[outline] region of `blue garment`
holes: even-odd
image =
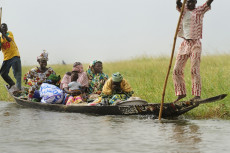
[[[21,87],[21,62],[20,57],[16,56],[12,58],[13,59],[3,61],[2,66],[0,70],[0,73],[2,77],[5,81],[6,82],[11,86],[15,85],[15,83],[11,78],[9,75],[10,68],[12,67],[14,76],[16,80],[16,86],[20,91]]]
[[[41,100],[40,94],[39,90],[35,90],[33,97],[34,98]]]
[[[130,98],[131,97],[125,94],[116,94],[112,96],[112,97],[109,101],[110,104],[113,105],[111,104],[116,104],[117,101],[124,101]]]
[[[42,84],[39,91],[40,93],[41,98],[42,96],[41,103],[59,104],[63,102],[64,95],[63,90],[62,90],[56,86],[51,84],[46,83],[42,83]]]

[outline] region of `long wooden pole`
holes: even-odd
[[[2,13],[2,6],[0,9],[0,27],[1,25]]]
[[[182,6],[179,18],[177,25],[176,31],[175,33],[173,46],[172,50],[171,57],[168,70],[167,73],[165,81],[162,95],[162,99],[160,109],[159,116],[159,120],[161,120],[161,119],[163,108],[165,93],[166,88],[169,74],[170,72],[171,67],[174,54],[176,42],[178,32],[180,24],[184,10],[185,5],[187,1],[188,0],[184,0]]]

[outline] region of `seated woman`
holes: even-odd
[[[83,67],[83,65],[79,62],[75,62],[73,65],[72,72],[74,71],[78,73],[78,77],[77,82],[79,82],[80,83],[82,87],[83,93],[86,92],[89,83],[88,82],[88,78],[86,72],[84,72]],[[68,87],[68,85],[71,81],[71,72],[67,72],[64,76],[61,82],[61,84],[60,88],[63,89],[67,87]]]
[[[113,76],[107,80],[103,88],[101,96],[104,100],[104,98],[108,99],[109,104],[111,105],[115,105],[117,103],[115,102],[124,101],[130,98],[134,92],[129,84],[123,77],[119,72],[117,72],[111,75]]]
[[[44,51],[43,52],[40,56],[37,57],[37,62],[39,63],[40,67],[37,67],[32,69],[28,72],[25,74],[24,79],[26,85],[27,83],[30,87],[28,93],[28,99],[31,100],[33,98],[35,90],[38,90],[42,83],[52,74],[56,74],[52,68],[50,67],[47,68],[48,55],[49,54]]]
[[[88,97],[89,99],[93,99],[93,100],[97,98],[101,93],[103,87],[105,83],[108,78],[108,75],[104,73],[103,72],[103,66],[101,61],[98,61],[96,60],[91,63],[93,64],[90,64],[88,70],[87,69],[87,74],[89,81],[89,85],[88,92],[89,96]]]
[[[63,102],[64,94],[63,90],[62,90],[59,88],[60,82],[61,77],[59,76],[61,75],[57,76],[53,74],[51,74],[43,84],[42,82],[42,84],[39,91],[41,99],[41,103],[59,104],[61,104]]]

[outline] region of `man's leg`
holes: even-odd
[[[189,57],[189,55],[185,54],[186,55],[182,55],[178,54],[176,60],[176,61],[173,72],[173,79],[175,91],[176,96],[178,96],[178,97],[175,102],[178,101],[183,98],[186,97],[186,90],[184,78],[184,69],[187,61]]]
[[[175,91],[176,96],[178,96],[178,98],[173,102],[176,102],[185,97],[186,97],[186,88],[184,78],[184,69],[187,61],[190,55],[191,45],[190,41],[186,40],[184,40],[181,44],[178,51],[178,55],[177,55],[175,64],[173,72],[173,79]]]
[[[12,62],[12,67],[14,76],[16,80],[16,85],[19,90],[21,90],[21,61],[19,57],[14,57],[13,61]]]
[[[200,69],[201,53],[202,48],[200,40],[196,40],[198,41],[194,42],[194,47],[192,49],[192,53],[190,57],[191,61],[191,69],[192,85],[192,95],[196,96],[195,97],[195,99],[200,98],[201,94],[201,84]]]
[[[11,79],[9,75],[9,71],[12,65],[11,61],[13,60],[11,58],[10,60],[4,61],[1,68],[0,73],[5,82],[9,84],[9,88],[11,88],[14,84],[15,86],[15,82]]]

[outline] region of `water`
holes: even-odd
[[[0,153],[74,153],[139,153],[143,152],[147,153],[160,152],[164,153],[167,152],[190,152],[188,153],[211,152],[230,152],[230,129],[229,131],[230,121],[216,120],[190,120],[186,119],[170,120],[163,120],[160,122],[149,117],[145,116],[97,116],[73,113],[69,113],[53,112],[26,108],[19,106],[15,103],[4,102],[0,102]]]

